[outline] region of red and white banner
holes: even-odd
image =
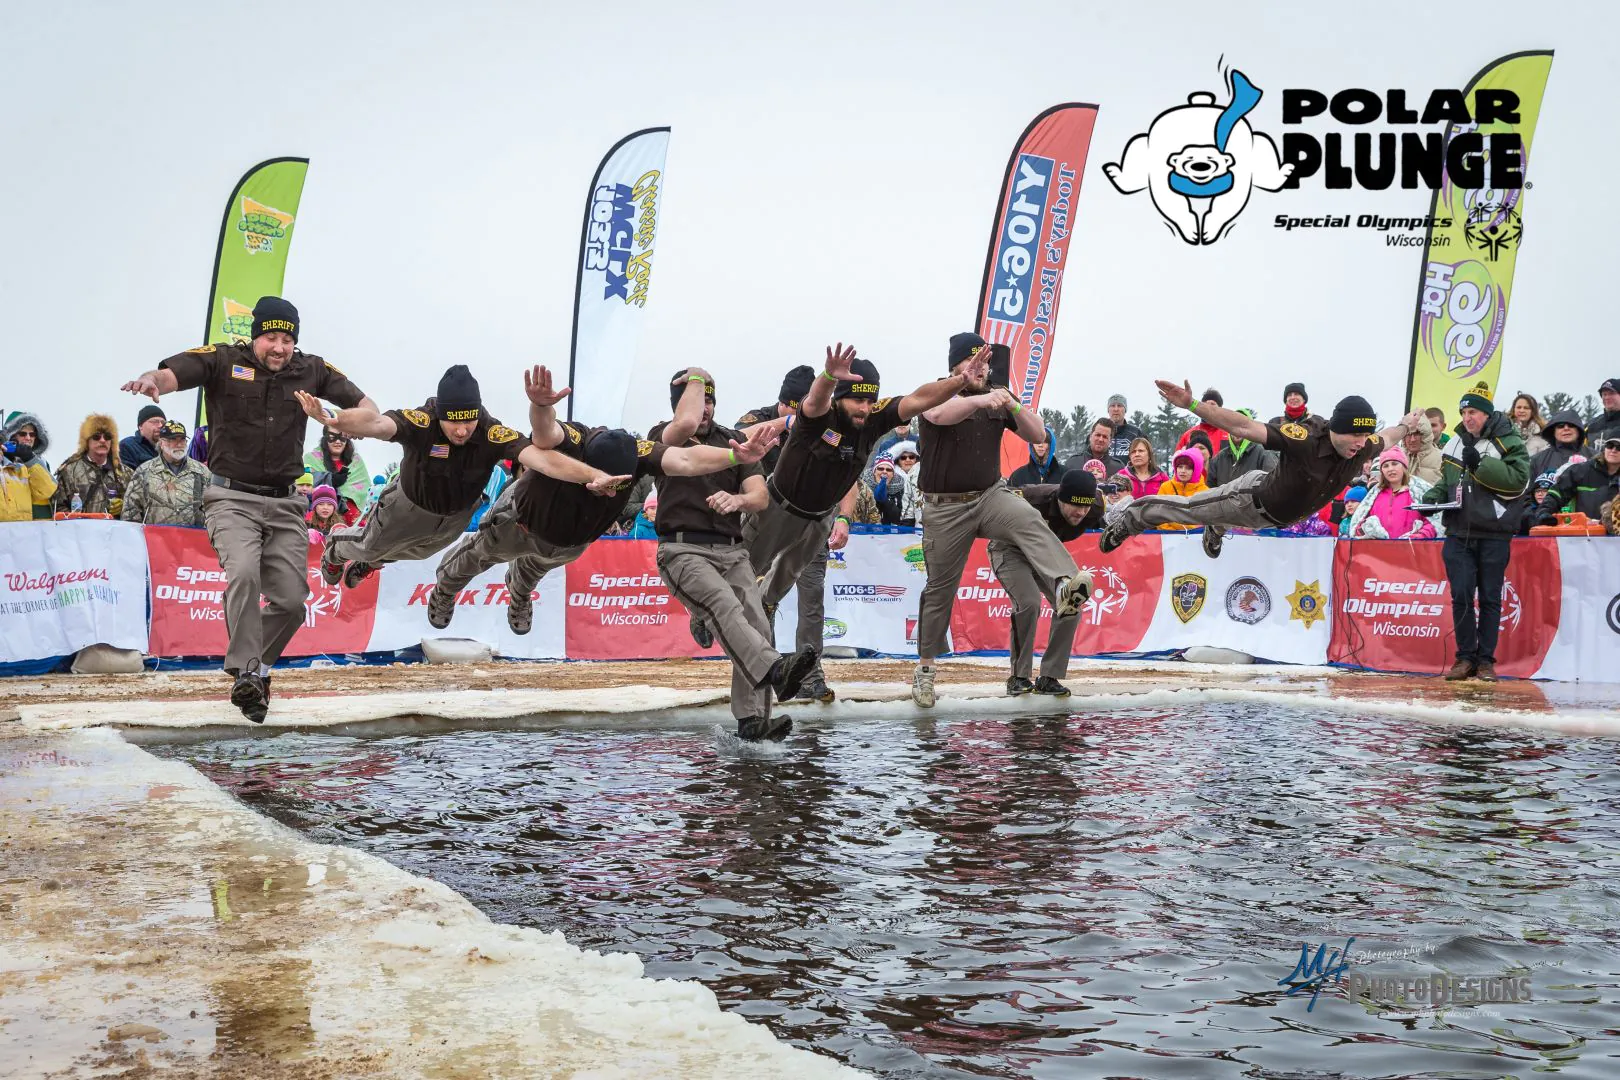
[[[1206,559],[1198,535],[1148,534],[1102,557],[1092,533],[1069,545],[1079,566],[1092,572],[1096,591],[1082,614],[1075,655],[1157,653],[1197,646],[1224,647],[1273,661],[1300,664],[1338,663],[1380,670],[1436,674],[1449,666],[1455,646],[1440,542],[1228,537],[1220,560]],[[546,576],[535,591],[532,630],[520,637],[508,629],[504,567],[495,567],[462,590],[451,626],[440,633],[427,625],[426,606],[438,560],[390,565],[352,591],[325,586],[311,551],[305,624],[293,640],[288,657],[406,650],[427,638],[461,637],[487,642],[503,657],[611,660],[721,655],[718,647],[700,651],[687,630],[687,614],[658,576],[654,542],[612,540],[593,544],[579,560]],[[99,641],[158,656],[219,656],[224,652],[223,575],[203,530],[148,527],[119,522],[84,522],[0,526],[0,663],[67,654]],[[1498,666],[1506,675],[1620,683],[1620,542],[1606,537],[1515,540],[1504,593]],[[918,535],[858,535],[828,560],[824,643],[899,656],[915,656],[917,613],[926,577]],[[956,652],[1006,652],[1011,605],[977,544],[957,590],[950,631]],[[797,618],[796,596],[790,592],[777,615],[778,648],[791,650]],[[141,626],[141,576],[150,579],[150,633]],[[1050,610],[1043,612],[1037,644],[1045,646]]]
[[[146,644],[145,607],[146,551],[139,534],[139,524],[89,519],[58,522],[19,522],[0,525],[0,663],[70,655],[89,645],[106,644],[121,648],[144,648]]]

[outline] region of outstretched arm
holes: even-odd
[[[178,381],[173,372],[166,368],[149,370],[137,378],[122,385],[121,389],[128,392],[147,396],[154,402],[158,401],[162,394],[172,393],[178,391]]]
[[[374,438],[391,441],[397,431],[397,426],[392,419],[376,411],[359,407],[342,410],[334,414],[327,410],[317,398],[304,391],[295,391],[295,397],[307,417],[353,438]]]
[[[1260,421],[1209,402],[1193,403],[1190,382],[1185,382],[1179,386],[1167,380],[1154,380],[1162,398],[1174,405],[1191,412],[1200,419],[1240,439],[1258,442],[1264,447],[1266,437],[1266,427]]]
[[[925,414],[934,409],[943,405],[958,395],[966,384],[965,378],[959,374],[948,378],[927,383],[905,396],[899,403],[899,417],[905,422],[920,414]]]
[[[941,403],[922,412],[923,418],[938,426],[950,426],[960,422],[988,403],[983,394],[965,397],[949,397]],[[970,356],[967,367],[942,382],[951,382],[961,378],[965,386],[970,376],[982,380],[987,375],[990,350],[989,345],[981,345]]]
[[[550,449],[542,449],[531,445],[523,448],[518,455],[518,461],[525,467],[560,481],[579,484],[598,495],[608,495],[633,482],[635,477],[628,475],[612,476],[580,460]]]
[[[827,348],[824,370],[814,380],[810,389],[800,404],[801,413],[807,417],[818,417],[826,413],[831,406],[833,391],[840,380],[853,380],[854,376],[850,369],[850,363],[857,357],[854,347],[844,347],[840,341],[836,346]]]
[[[557,420],[554,406],[571,394],[571,388],[553,389],[551,373],[543,365],[536,365],[530,370],[524,372],[525,393],[530,403],[529,418],[533,444],[542,449],[550,449],[560,444],[566,436]]]
[[[1379,437],[1385,446],[1399,446],[1401,441],[1409,434],[1419,432],[1429,433],[1430,441],[1432,437],[1425,415],[1421,410],[1414,410],[1403,417],[1399,423],[1381,431]]]
[[[698,476],[720,471],[740,463],[751,464],[759,461],[776,442],[776,433],[771,430],[772,424],[761,424],[749,429],[746,442],[730,441],[729,449],[712,446],[672,447],[665,450],[661,463],[663,473],[673,476]]]

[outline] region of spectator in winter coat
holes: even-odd
[[[1588,457],[1595,459],[1604,441],[1609,438],[1620,437],[1620,378],[1605,379],[1598,390],[1604,411],[1602,415],[1591,423],[1587,430],[1588,440],[1585,452]]]
[[[1156,494],[1169,477],[1157,467],[1151,442],[1144,437],[1138,437],[1130,443],[1127,453],[1128,466],[1115,476],[1123,482],[1128,483],[1127,493],[1133,499]]]
[[[48,519],[51,515],[50,503],[57,486],[42,455],[49,444],[42,425],[32,413],[12,413],[0,431],[0,521],[9,522]]]
[[[629,539],[657,540],[656,523],[658,501],[656,489],[647,495],[628,532]]]
[[[1526,393],[1520,393],[1515,396],[1508,415],[1515,430],[1525,442],[1527,453],[1533,458],[1548,448],[1549,444],[1543,433],[1549,422],[1541,415],[1539,404],[1534,396]]]
[[[139,411],[136,432],[121,441],[118,448],[120,462],[132,473],[146,462],[158,456],[157,443],[158,433],[166,421],[165,412],[155,404],[149,404]]]
[[[336,492],[330,485],[322,484],[315,488],[312,497],[312,507],[306,518],[312,544],[324,544],[329,534],[336,528],[340,528],[344,525],[339,506],[339,498]]]
[[[1540,507],[1538,517],[1538,524],[1551,524],[1555,514],[1561,511],[1574,511],[1586,514],[1590,520],[1597,521],[1602,519],[1602,507],[1620,494],[1620,432],[1604,441],[1595,457],[1569,466],[1561,471]]]
[[[1308,397],[1304,384],[1299,381],[1285,385],[1283,402],[1285,406],[1284,412],[1270,421],[1270,425],[1279,427],[1286,422],[1302,422],[1308,418],[1321,419],[1310,412],[1308,408]]]
[[[1069,457],[1064,464],[1063,472],[1082,468],[1093,473],[1099,483],[1127,467],[1123,460],[1112,457],[1110,453],[1114,433],[1112,421],[1106,418],[1098,418],[1088,433],[1086,449]]]
[[[131,479],[131,473],[118,459],[115,449],[118,439],[116,422],[105,414],[90,414],[81,424],[77,452],[64,461],[56,474],[57,489],[53,497],[54,512],[71,512],[75,495],[81,500],[80,511],[84,513],[103,513],[116,517],[121,513],[123,500]]]
[[[872,489],[863,478],[857,481],[857,494],[853,524],[870,525],[884,524],[882,514]]]
[[[878,459],[874,467],[875,484],[871,489],[880,517],[880,523],[887,525],[900,525],[907,488],[906,477],[899,472],[892,459],[885,455]]]
[[[1208,472],[1208,482],[1211,487],[1216,487],[1254,471],[1269,470],[1275,467],[1277,458],[1276,452],[1268,451],[1260,444],[1251,440],[1240,440],[1229,435],[1224,445],[1213,455]],[[1239,413],[1254,418],[1253,409],[1238,409]]]
[[[159,455],[135,469],[121,512],[122,520],[147,524],[198,527],[203,526],[203,495],[212,482],[209,469],[187,456],[187,429],[179,421],[166,421],[159,431],[157,440]]]
[[[922,511],[922,501],[919,483],[920,473],[918,466],[920,460],[915,443],[908,440],[895,443],[891,448],[898,478],[904,481],[905,487],[898,524],[908,527],[921,525]]]
[[[1107,404],[1107,414],[1114,427],[1109,456],[1122,461],[1128,460],[1130,446],[1134,440],[1144,437],[1145,433],[1141,429],[1126,421],[1127,402],[1123,395],[1115,394],[1109,397]]]
[[[324,428],[320,445],[305,455],[304,463],[318,484],[330,485],[338,494],[346,517],[352,521],[366,503],[371,483],[371,474],[362,458],[355,451],[352,439],[333,428]]]
[[[1355,512],[1367,499],[1368,490],[1366,486],[1358,484],[1346,489],[1343,500],[1343,515],[1338,526],[1338,535],[1342,537],[1348,537],[1352,518]]]
[[[1055,456],[1055,441],[1052,429],[1048,425],[1045,429],[1045,441],[1030,444],[1029,461],[1014,471],[1008,481],[1010,486],[1016,487],[1060,482],[1063,470],[1058,466]]]
[[[1437,536],[1434,523],[1429,516],[1417,513],[1411,506],[1430,489],[1430,485],[1412,476],[1405,453],[1400,447],[1390,447],[1378,457],[1378,473],[1373,486],[1346,519],[1341,535],[1353,538],[1428,539]],[[1347,511],[1353,494],[1353,489],[1346,498]]]
[[[1409,464],[1409,469],[1413,478],[1424,482],[1426,486],[1431,486],[1439,481],[1442,467],[1440,448],[1435,443],[1432,429],[1426,423],[1421,430],[1410,432],[1404,436],[1401,445]]]
[[[1158,495],[1191,496],[1210,489],[1204,478],[1204,453],[1200,448],[1193,446],[1177,452],[1173,459],[1173,477],[1162,485]],[[1183,524],[1165,524],[1158,527],[1167,530],[1185,530],[1191,527]]]
[[[1527,516],[1535,519],[1540,501],[1535,492],[1535,486],[1543,478],[1548,479],[1548,488],[1559,471],[1576,458],[1583,457],[1586,432],[1578,414],[1572,410],[1563,410],[1551,416],[1541,434],[1547,442],[1547,448],[1531,456],[1530,469],[1533,490],[1527,495],[1537,506],[1527,507]]]
[[[1228,436],[1225,431],[1207,422],[1202,421],[1184,432],[1177,444],[1176,450],[1185,449],[1189,444],[1190,437],[1196,432],[1203,432],[1210,442],[1211,454],[1221,448]],[[1206,390],[1200,399],[1201,402],[1211,402],[1218,406],[1224,407],[1224,399],[1218,391],[1212,388]]]

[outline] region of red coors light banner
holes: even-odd
[[[1080,569],[1093,574],[1094,594],[1083,609],[1072,652],[1074,656],[1135,651],[1148,632],[1163,583],[1164,569],[1160,536],[1144,534],[1106,556],[1098,551],[1099,534],[1087,534],[1066,545]],[[951,646],[955,652],[1009,649],[1011,602],[990,568],[986,541],[975,541],[957,593],[951,620]],[[1036,639],[1036,652],[1043,651],[1049,636],[1052,608],[1043,598]]]
[[[657,543],[644,540],[621,540],[595,543],[567,568],[566,654],[570,659],[612,660],[630,657],[724,656],[718,640],[708,651],[699,648],[689,632],[688,612],[663,583],[655,562]]]
[[[1451,613],[1451,595],[1443,561],[1443,543],[1370,540],[1341,541],[1334,547],[1334,613],[1329,660],[1378,670],[1437,674],[1453,664],[1456,646]],[[1562,585],[1557,543],[1554,539],[1516,539],[1513,543],[1503,596],[1496,666],[1501,674],[1530,678],[1541,668],[1556,635],[1560,618]]]

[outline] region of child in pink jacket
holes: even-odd
[[[1429,539],[1437,536],[1435,524],[1430,517],[1416,512],[1411,508],[1432,485],[1411,475],[1407,456],[1400,446],[1392,446],[1379,456],[1375,483],[1350,519],[1346,536],[1354,538]]]

